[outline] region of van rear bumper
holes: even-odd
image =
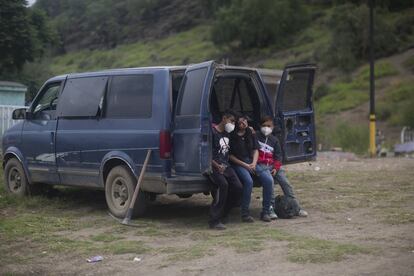
[[[167,185],[167,194],[188,194],[208,192],[211,190],[210,185],[208,178],[201,176],[192,177],[186,176],[177,176],[166,179]]]
[[[210,192],[211,188],[209,178],[202,176],[175,176],[167,178],[154,174],[147,174],[144,178],[141,188],[144,191],[162,194],[189,194]]]

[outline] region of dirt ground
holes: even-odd
[[[270,223],[265,223],[258,220],[252,224],[240,223],[239,210],[234,210],[225,231],[215,231],[207,229],[207,218],[211,196],[197,195],[187,199],[181,199],[174,196],[161,196],[152,205],[146,217],[134,221],[139,227],[122,226],[107,214],[103,192],[74,189],[59,189],[42,196],[20,199],[5,195],[4,189],[0,189],[0,275],[144,275],[258,275],[262,274],[301,275],[414,275],[414,159],[399,158],[377,159],[362,159],[346,156],[347,160],[340,156],[324,155],[316,162],[287,166],[288,174],[303,208],[309,212],[309,217],[284,220],[280,219]],[[261,188],[255,188],[252,201],[252,214],[257,218],[260,212],[261,198]],[[103,255],[103,261],[96,263],[87,263],[85,259],[96,255]]]

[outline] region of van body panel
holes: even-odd
[[[128,166],[133,174],[138,178],[139,176],[139,171],[132,158],[127,154],[123,151],[119,150],[115,150],[107,153],[106,154],[101,161],[100,164],[99,172],[100,186],[104,187],[105,183],[104,174],[104,169],[108,162],[115,161],[120,161]]]
[[[184,79],[179,92],[177,107],[174,120],[173,145],[173,152],[175,169],[176,175],[199,175],[211,170],[211,121],[208,110],[208,101],[209,93],[214,76],[215,65],[214,60],[189,66],[185,72]]]
[[[313,160],[316,156],[316,142],[314,116],[314,110],[312,98],[313,94],[313,85],[316,66],[312,64],[300,64],[296,65],[287,66],[283,72],[281,80],[278,88],[275,109],[275,119],[276,123],[281,130],[279,138],[281,142],[283,154],[283,163],[286,164]]]
[[[31,178],[31,182],[36,183],[61,184],[57,170],[55,149],[57,121],[52,109],[52,111],[47,111],[35,110],[37,104],[48,91],[52,87],[58,87],[57,96],[61,93],[64,81],[63,77],[56,77],[46,82],[42,87],[29,108],[29,111],[32,117],[25,120],[24,119],[21,138],[21,151],[24,155]]]
[[[100,179],[102,161],[109,156],[122,158],[129,161],[135,175],[138,175],[143,165],[147,150],[152,148],[153,152],[146,171],[165,174],[164,168],[168,168],[167,161],[159,159],[159,131],[169,127],[166,117],[168,102],[167,94],[168,90],[168,72],[164,70],[144,70],[143,73],[153,75],[152,115],[148,118],[107,118],[98,116],[94,118],[60,118],[57,133],[57,165],[62,184],[71,185],[75,183],[90,187],[103,185]],[[118,75],[137,75],[136,71],[125,73],[118,72]]]

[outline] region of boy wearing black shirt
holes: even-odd
[[[235,129],[235,114],[230,111],[226,111],[223,115],[220,123],[212,128],[213,139],[212,150],[212,168],[211,179],[217,187],[217,191],[210,208],[210,216],[209,225],[211,229],[224,230],[223,220],[228,214],[233,206],[236,205],[240,198],[242,190],[242,186],[235,172],[229,165],[229,153],[230,145],[229,134]]]

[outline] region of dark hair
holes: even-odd
[[[236,119],[238,119],[242,117],[244,117],[242,113],[237,111],[233,111],[234,115],[235,115]]]
[[[273,125],[273,117],[267,115],[263,117],[262,116],[260,123],[261,125],[266,122],[269,121],[271,121]]]
[[[231,116],[235,118],[237,118],[238,117],[235,111],[228,109],[224,111],[222,115],[223,116],[227,117],[231,117]]]

